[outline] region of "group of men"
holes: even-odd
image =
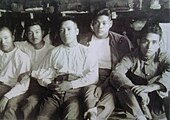
[[[9,120],[20,119],[27,120],[31,119],[44,120],[56,120],[60,119],[67,120],[107,120],[118,104],[126,112],[130,113],[133,118],[138,120],[157,119],[165,118],[164,112],[168,119],[169,101],[168,94],[170,83],[169,79],[170,75],[170,59],[168,55],[160,51],[160,44],[162,35],[162,31],[159,25],[155,23],[146,25],[141,31],[141,34],[138,42],[138,47],[132,51],[133,46],[127,37],[111,31],[110,30],[113,24],[110,9],[103,9],[96,12],[90,24],[91,32],[82,36],[78,37],[79,33],[79,29],[74,17],[66,16],[62,17],[58,24],[59,26],[58,33],[63,44],[55,47],[47,43],[43,40],[43,31],[40,23],[36,21],[31,21],[26,27],[26,35],[28,39],[27,41],[19,42],[14,42],[14,36],[11,31],[7,26],[2,26],[0,29],[0,59],[1,63],[0,68],[0,118],[4,120]]]

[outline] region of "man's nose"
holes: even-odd
[[[7,43],[6,42],[6,41],[3,37],[1,40],[2,45],[3,44]]]
[[[102,28],[103,26],[103,24],[101,23],[99,23],[99,28]]]
[[[34,33],[32,33],[32,37],[35,38],[36,36],[36,34]]]
[[[148,49],[152,47],[152,43],[150,42],[148,42],[147,46],[147,50]]]
[[[69,33],[67,29],[65,29],[64,32],[65,36],[66,35]]]

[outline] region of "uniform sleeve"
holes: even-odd
[[[27,55],[23,55],[22,58],[24,59],[20,60],[18,60],[16,61],[21,63],[18,63],[19,67],[18,68],[18,72],[19,76],[23,75],[21,76],[23,77],[18,77],[18,80],[18,81],[14,87],[8,92],[3,96],[5,96],[9,99],[10,99],[17,96],[25,93],[28,89],[30,81],[30,74],[29,76],[31,67],[30,59]],[[21,78],[21,80],[19,80],[19,78]]]
[[[98,74],[98,63],[97,58],[94,58],[94,54],[93,53],[89,53],[87,56],[85,64],[85,69],[83,73],[83,76],[73,81],[71,81],[71,83],[73,87],[73,89],[76,88],[78,88],[86,86],[97,83],[99,75]]]
[[[163,98],[168,96],[168,92],[170,89],[170,55],[166,54],[164,54],[160,56],[161,61],[160,62],[160,66],[159,71],[161,68],[162,72],[161,75],[157,76],[154,78],[153,79],[157,78],[156,79],[153,83],[157,83],[163,85],[165,89],[159,90],[156,92],[160,95],[159,96]]]
[[[115,68],[112,72],[110,81],[111,85],[117,89],[118,89],[124,86],[130,87],[134,85],[131,81],[126,75],[127,71],[133,66],[133,62],[131,58],[130,60],[130,56],[126,56],[124,57],[123,57],[121,61],[119,61],[121,62],[117,64]]]

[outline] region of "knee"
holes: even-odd
[[[94,93],[94,89],[95,90],[97,86],[95,85],[91,85],[86,87],[85,86],[84,92],[85,90],[85,95],[90,93]]]
[[[40,98],[36,95],[32,95],[28,97],[27,100],[30,101],[38,101],[39,99]]]
[[[15,101],[11,100],[9,100],[7,104],[6,109],[17,109],[18,105],[19,104]]]
[[[25,113],[26,111],[26,115],[28,111],[32,111],[35,107],[36,109],[36,107],[39,103],[38,99],[36,98],[38,97],[32,96],[29,97],[25,100],[23,102],[23,106],[22,104],[21,110]]]
[[[26,101],[27,101],[27,103],[31,105],[35,105],[38,104],[39,100],[38,96],[34,95],[33,95],[29,97],[28,97]]]

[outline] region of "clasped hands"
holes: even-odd
[[[47,87],[48,89],[56,91],[60,93],[61,92],[70,90],[72,87],[71,82],[65,81],[61,82],[63,83],[53,83],[53,82],[47,85]]]

